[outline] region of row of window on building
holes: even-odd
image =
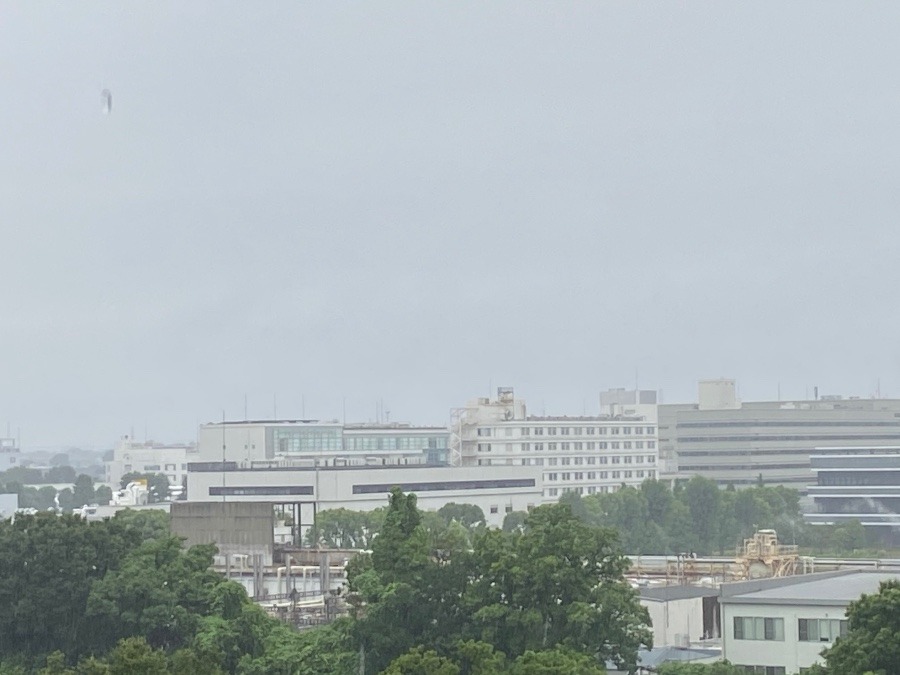
[[[623,441],[601,442],[579,442],[520,443],[518,447],[525,452],[560,451],[590,451],[612,449],[656,449],[656,441]],[[506,443],[500,443],[498,450],[508,452],[516,450],[518,444]],[[491,452],[495,444],[489,443],[478,443],[478,452]]]
[[[615,426],[611,427],[607,426],[590,427],[523,427],[518,429],[520,436],[548,436],[621,435],[655,435],[655,426],[627,426],[621,427]],[[481,437],[499,437],[501,429],[504,437],[513,437],[514,427],[493,428],[489,427],[479,427],[476,434]]]
[[[589,486],[555,487],[545,488],[542,494],[546,497],[558,497],[559,495],[571,492],[580,495],[606,494],[615,492],[622,486],[618,485],[609,485],[605,486]]]
[[[784,618],[746,617],[735,617],[733,629],[735,640],[742,640],[785,641],[785,636]],[[846,637],[848,630],[848,621],[835,619],[798,619],[798,640],[802,642],[832,642],[838,637]]]
[[[652,478],[656,475],[654,471],[636,470],[638,471],[625,470],[627,471],[571,472],[553,472],[545,474],[545,479],[551,482],[560,480],[564,481],[577,480],[602,480],[611,479]]]

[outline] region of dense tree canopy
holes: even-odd
[[[479,528],[470,541],[465,536],[435,549],[423,523],[423,515],[416,507],[415,496],[394,490],[380,535],[374,539],[371,555],[358,557],[351,566],[349,582],[358,606],[355,634],[366,654],[366,673],[376,673],[390,666],[396,673],[417,672],[423,668],[438,668],[440,672],[469,672],[458,661],[458,644],[484,644],[499,654],[504,668],[516,666],[518,673],[532,660],[542,661],[541,653],[559,648],[587,656],[596,667],[609,658],[627,667],[633,666],[639,646],[650,643],[649,618],[622,576],[628,562],[620,554],[615,532],[586,525],[564,504],[538,507],[527,516],[523,530],[509,531]],[[462,526],[454,519],[447,527]]]

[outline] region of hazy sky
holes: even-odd
[[[532,3],[38,2],[0,2],[0,433],[8,420],[28,447],[77,444],[109,447],[131,428],[164,441],[194,438],[198,421],[242,417],[246,392],[253,417],[280,416],[309,416],[340,417],[345,397],[348,419],[371,419],[380,398],[394,419],[444,424],[451,408],[498,385],[513,385],[536,413],[596,411],[598,391],[620,385],[663,389],[666,402],[694,400],[698,377],[735,376],[744,399],[804,396],[816,384],[823,393],[871,395],[879,377],[883,393],[900,395],[900,130],[900,4],[801,2]],[[113,91],[113,114],[102,114],[102,89]]]

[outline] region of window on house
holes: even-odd
[[[733,630],[735,639],[747,640],[784,641],[784,620],[780,618],[750,617],[734,617],[734,623]]]
[[[498,506],[496,505],[491,505],[490,508],[490,513],[493,514],[497,514],[499,510]]]
[[[798,619],[799,641],[818,642],[832,642],[838,637],[846,637],[849,625],[847,620],[829,619]]]

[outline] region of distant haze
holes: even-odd
[[[4,2],[0,26],[0,430],[21,428],[23,446],[111,445],[121,433],[189,441],[199,422],[243,416],[245,393],[251,417],[278,416],[338,417],[372,419],[379,399],[395,420],[445,424],[451,407],[509,384],[538,412],[595,412],[600,389],[635,385],[663,390],[665,402],[694,400],[697,378],[735,376],[746,398],[801,397],[816,384],[821,393],[872,395],[879,377],[883,393],[900,394],[900,217],[900,52],[898,3],[289,3],[40,3]],[[103,89],[112,92],[112,113],[104,114]]]

